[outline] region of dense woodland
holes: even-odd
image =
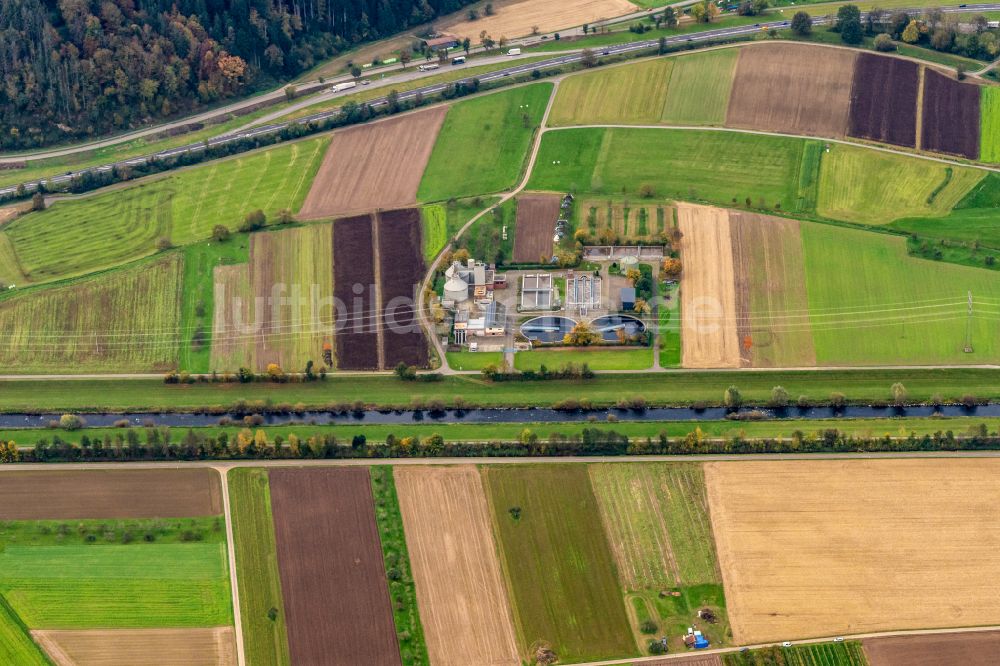
[[[234,97],[297,74],[357,43],[379,39],[461,8],[473,0],[3,0],[0,11],[0,149],[25,148],[127,128]]]

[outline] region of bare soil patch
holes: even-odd
[[[111,630],[38,630],[32,632],[32,636],[58,666],[186,666],[231,666],[236,664],[234,631],[230,626],[218,628]]]
[[[680,247],[684,268],[681,283],[682,366],[689,368],[740,367],[740,353],[736,321],[737,309],[729,213],[723,209],[687,204],[678,204],[677,209],[679,226],[683,236]]]
[[[993,666],[1000,661],[1000,632],[992,631],[966,632],[934,635],[875,638],[863,640],[863,648],[871,666],[952,666],[958,664],[965,666]]]
[[[860,52],[857,57],[852,83],[849,128],[848,132],[850,136],[915,148],[917,103],[919,80],[919,65],[912,61]]]
[[[387,208],[402,207],[415,204],[418,187],[438,134],[448,110],[448,106],[437,106],[426,110],[340,131],[334,133],[325,157],[299,214],[302,219],[320,219]]]
[[[705,466],[712,518],[735,643],[741,644],[886,630],[987,625],[1000,622],[1000,600],[989,582],[1000,565],[1000,524],[994,519],[1000,496],[1000,460],[873,460],[712,463]]]
[[[446,467],[396,468],[395,478],[416,585],[417,595],[431,662],[437,666],[463,666],[467,664],[516,665],[520,663],[509,602],[502,576],[487,502],[478,470],[472,465]]]
[[[269,474],[279,567],[291,658],[295,665],[352,666],[359,664],[401,664],[376,522],[368,468],[309,469],[275,469]]]
[[[555,226],[560,214],[561,196],[551,194],[529,194],[518,197],[513,255],[514,262],[523,263],[536,263],[547,260],[552,256]]]
[[[378,217],[379,233],[379,254],[382,308],[381,312],[383,355],[385,368],[392,368],[401,362],[421,367],[428,366],[427,342],[419,322],[415,315],[419,296],[419,284],[424,273],[421,233],[421,217],[419,209],[412,208],[380,213]]]
[[[980,86],[961,82],[930,68],[925,68],[922,113],[921,149],[957,155],[973,160],[979,158],[980,130]]]
[[[467,37],[477,44],[482,30],[498,41],[500,37],[515,38],[531,35],[535,27],[542,33],[573,27],[603,19],[613,18],[637,11],[637,7],[626,0],[560,0],[556,2],[549,0],[526,0],[500,1],[494,0],[492,4],[495,12],[493,16],[484,16],[483,5],[475,7],[481,18],[470,22],[467,17],[467,10],[455,13],[453,20],[441,22],[438,26],[440,30],[463,38]]]
[[[5,475],[0,486],[0,520],[63,520],[95,518],[162,518],[208,516],[222,514],[221,493],[218,474],[212,469],[128,470],[101,470],[42,471],[11,472]]]
[[[726,126],[819,136],[842,137],[847,133],[852,83],[856,54],[851,51],[798,44],[770,44],[741,48],[727,115]]]
[[[344,310],[338,313],[335,342],[337,368],[347,370],[378,370],[379,352],[377,329],[379,323],[377,294],[375,285],[373,219],[368,215],[355,217],[335,220],[333,230],[334,276],[334,296],[336,302],[342,304]]]

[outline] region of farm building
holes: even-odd
[[[442,35],[426,40],[427,47],[432,51],[436,51],[444,49],[449,49],[457,47],[461,44],[461,40],[457,36],[449,34],[440,34]]]

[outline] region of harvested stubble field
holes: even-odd
[[[774,43],[740,49],[739,59],[727,113],[726,126],[817,136],[842,137],[847,131],[852,79],[856,55],[853,51],[790,43],[780,44]]]
[[[514,263],[534,263],[547,260],[552,256],[555,225],[560,215],[561,196],[553,194],[525,194],[518,197],[513,259]]]
[[[912,61],[866,53],[859,53],[854,71],[851,94],[850,117],[848,135],[855,137],[914,148],[916,141],[916,120],[920,65]]]
[[[1000,600],[985,580],[1000,564],[1000,527],[993,518],[993,508],[1000,499],[1000,489],[995,481],[1000,468],[998,460],[815,461],[710,463],[704,469],[735,642],[748,643],[885,630],[996,624],[1000,618]]]
[[[570,76],[561,83],[548,121],[549,126],[562,126],[592,124],[657,124],[661,119],[668,92],[668,84],[674,59],[655,59],[642,62]]]
[[[315,174],[328,139],[323,137],[276,147],[175,172],[169,176],[76,199],[58,202],[44,211],[23,216],[1,232],[10,237],[21,268],[31,282],[45,282],[110,268],[155,253],[157,239],[166,238],[175,245],[184,245],[209,238],[215,225],[222,224],[234,230],[249,212],[260,209],[270,218],[284,208],[295,210],[301,203]]]
[[[727,211],[711,207],[686,204],[677,204],[679,227],[683,236],[680,247],[685,267],[681,280],[682,365],[687,368],[735,368],[741,366],[740,347],[736,323],[737,312],[730,219]]]
[[[379,246],[381,309],[379,320],[382,331],[384,368],[392,368],[401,363],[424,368],[428,363],[428,344],[415,313],[415,306],[418,302],[418,285],[424,274],[421,235],[421,219],[419,209],[412,208],[379,213],[377,222]]]
[[[337,368],[345,370],[373,370],[379,368],[378,311],[378,301],[375,287],[374,222],[370,215],[336,220],[333,224],[333,245],[334,293],[335,301],[346,305],[346,317],[337,326],[335,343]],[[355,286],[360,286],[361,294],[355,292]],[[362,300],[360,306],[356,307],[356,299]]]
[[[924,69],[924,81],[922,114],[921,149],[957,155],[973,160],[978,159],[980,151],[980,96],[981,86],[969,83],[962,83],[929,67]]]
[[[418,187],[448,110],[448,106],[437,106],[422,111],[335,132],[318,173],[299,214],[302,219],[320,219],[384,208],[400,207],[415,204]]]
[[[276,469],[269,473],[279,567],[287,621],[287,631],[292,662],[297,665],[352,666],[359,664],[401,664],[376,521],[369,473],[366,468],[311,469]]]
[[[512,602],[522,660],[527,659],[538,645],[549,645],[564,663],[635,656],[637,650],[628,621],[613,558],[599,517],[599,512],[586,467],[568,465],[484,467],[482,474],[489,499],[503,566]]]
[[[57,666],[119,666],[125,664],[132,666],[232,666],[236,664],[234,631],[229,627],[187,629],[65,630],[39,630],[31,633]]]
[[[221,491],[217,472],[209,469],[188,469],[184,470],[129,470],[25,471],[6,474],[0,487],[0,520],[68,520],[90,518],[168,518],[218,515],[222,513]]]
[[[681,125],[722,125],[725,121],[731,95],[732,85],[740,50],[735,47],[689,54],[674,58],[667,91],[667,98],[663,109],[662,120],[666,123]]]
[[[636,11],[636,5],[626,0],[562,0],[558,3],[547,0],[503,0],[490,3],[493,7],[494,15],[486,16],[483,7],[478,7],[479,19],[469,21],[466,12],[457,12],[453,21],[443,21],[436,26],[441,31],[477,42],[482,31],[498,40],[502,37],[510,39],[530,35],[537,29],[540,34],[581,25],[603,19],[610,19]]]
[[[157,372],[172,369],[176,365],[180,335],[177,329],[180,318],[182,291],[182,256],[173,252],[162,259],[47,289],[21,292],[0,301],[0,361],[9,372],[41,372],[80,373],[100,371],[127,372]]]
[[[395,477],[425,634],[431,663],[437,666],[462,666],[466,664],[515,665],[520,664],[510,607],[493,536],[489,509],[478,470],[473,465],[448,467],[396,468]]]
[[[1000,654],[1000,632],[992,631],[974,631],[961,633],[951,633],[940,635],[906,636],[865,639],[862,644],[870,666],[951,666],[958,664],[965,666],[995,666]]]

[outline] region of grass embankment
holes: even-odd
[[[522,654],[530,654],[533,646],[547,644],[563,662],[586,661],[635,655],[637,651],[626,613],[612,556],[600,521],[596,519],[598,508],[585,465],[484,467],[483,477],[491,507],[504,572],[507,579]]]
[[[236,564],[245,652],[249,666],[287,666],[291,663],[285,621],[267,471],[263,469],[238,468],[229,471],[227,479],[230,493]]]
[[[186,245],[209,238],[214,226],[221,224],[235,230],[249,212],[260,209],[271,219],[282,209],[298,210],[320,165],[329,137],[321,137],[209,163],[137,184],[76,199],[57,202],[45,210],[20,217],[1,232],[10,239],[22,273],[33,283],[46,282],[105,269],[155,253],[158,242],[165,239],[174,245]]]
[[[418,200],[424,202],[444,201],[454,198],[476,196],[514,188],[524,168],[531,140],[542,118],[553,88],[552,83],[540,83],[511,89],[456,103],[449,110],[424,174],[418,193]]]
[[[539,370],[542,365],[553,371],[570,363],[577,365],[587,364],[592,370],[640,370],[652,368],[653,362],[651,346],[637,349],[596,348],[592,349],[573,348],[565,349],[541,349],[516,353],[514,366],[518,371]]]
[[[791,438],[795,432],[818,436],[830,428],[849,435],[870,438],[887,436],[905,438],[911,434],[924,435],[950,431],[958,435],[976,432],[984,425],[991,433],[1000,430],[1000,418],[971,417],[940,417],[913,418],[827,419],[817,420],[795,419],[756,421],[630,421],[610,422],[605,419],[568,423],[564,422],[472,423],[414,423],[394,425],[365,425],[359,424],[266,426],[253,428],[252,432],[263,431],[271,442],[279,435],[286,440],[292,433],[305,442],[312,436],[332,435],[345,444],[360,434],[371,442],[383,442],[390,434],[398,437],[410,436],[422,438],[439,433],[447,442],[516,441],[525,429],[545,438],[553,435],[578,436],[586,429],[619,433],[634,439],[655,438],[662,434],[673,437],[681,437],[696,431],[709,438]],[[15,441],[20,447],[29,447],[43,439],[51,442],[54,436],[78,445],[84,435],[92,442],[96,440],[107,441],[113,446],[117,438],[127,439],[128,430],[120,428],[88,428],[73,432],[45,429],[0,430],[0,441]],[[191,429],[207,436],[218,436],[224,432],[231,442],[244,428],[240,426],[210,426]],[[140,442],[146,439],[145,429],[135,429]],[[188,428],[174,428],[175,435]]]
[[[405,537],[402,517],[391,466],[383,465],[370,467],[371,482],[377,522],[396,630],[403,666],[426,666],[430,662],[417,604],[416,590]]]
[[[9,521],[0,526],[0,592],[30,628],[82,628],[214,627],[233,623],[225,553],[225,534],[220,517],[134,521]]]
[[[334,404],[351,404],[358,401],[370,406],[401,406],[440,400],[444,406],[454,405],[458,396],[467,404],[491,407],[535,407],[555,404],[570,395],[588,399],[595,407],[613,405],[621,399],[640,395],[651,405],[721,404],[726,388],[735,384],[747,401],[764,403],[770,400],[772,387],[783,386],[794,399],[802,395],[814,401],[826,401],[832,392],[842,393],[851,401],[890,400],[890,387],[898,381],[905,385],[912,401],[927,401],[933,396],[956,401],[967,395],[990,400],[1000,399],[1000,374],[991,369],[958,368],[954,369],[877,369],[855,370],[677,372],[673,373],[637,373],[624,378],[619,375],[599,375],[590,380],[547,380],[491,383],[477,376],[450,376],[433,383],[410,383],[386,376],[329,377],[324,381],[299,384],[259,383],[168,385],[159,379],[123,380],[0,380],[0,412],[76,411],[198,411],[214,406],[225,407],[240,401],[260,401],[322,408]]]
[[[34,643],[28,628],[5,599],[0,595],[0,660],[6,664],[16,664],[20,666],[52,666],[52,662],[38,645]]]

